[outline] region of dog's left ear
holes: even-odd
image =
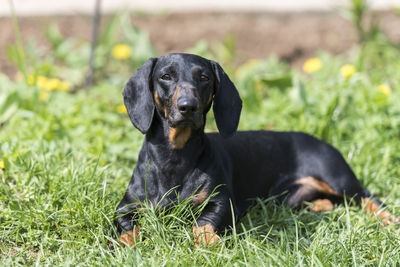
[[[239,94],[235,86],[224,71],[219,64],[215,62],[210,60],[214,72],[217,79],[217,83],[215,86],[215,93],[213,107],[214,115],[218,129],[220,133],[223,137],[228,137],[232,135],[236,132],[239,122],[242,105],[242,102]]]
[[[155,64],[157,60],[156,58],[151,58],[146,61],[142,67],[137,70],[135,74],[131,77],[125,86],[123,93],[124,103],[127,109],[128,114],[134,126],[144,134],[148,131],[151,125],[153,119],[155,106],[150,86],[151,80],[152,71]]]

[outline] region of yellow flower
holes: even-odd
[[[317,71],[321,69],[323,65],[322,61],[318,58],[309,58],[303,65],[303,71],[306,73],[312,73]]]
[[[349,79],[356,71],[355,67],[353,65],[349,64],[344,64],[346,65],[343,65],[340,69],[341,74],[344,78]]]
[[[378,91],[383,94],[387,96],[391,94],[391,89],[388,85],[384,84],[382,84],[378,86]]]
[[[4,169],[5,167],[4,161],[0,161],[0,169]]]
[[[47,77],[41,75],[37,77],[36,85],[40,88],[42,88],[46,87],[47,81],[48,80]]]
[[[56,78],[51,78],[47,80],[47,83],[44,89],[47,90],[51,91],[55,90],[59,87],[60,83],[60,80]]]
[[[123,60],[129,58],[131,54],[131,49],[128,45],[124,44],[117,44],[119,45],[115,45],[112,50],[112,55],[114,58]]]
[[[48,100],[50,96],[48,92],[40,92],[38,98],[39,96],[39,100],[44,101]]]
[[[126,109],[125,105],[118,105],[116,109],[118,113],[123,114],[127,113],[127,109]]]
[[[68,91],[70,86],[68,82],[64,81],[63,81],[59,83],[59,89],[63,91]]]
[[[37,79],[37,83],[36,83],[38,87],[45,90],[52,91],[56,89],[60,86],[60,80],[56,78],[48,78],[44,76],[39,76]]]
[[[26,81],[29,86],[30,84],[30,86],[35,84],[35,76],[34,75],[30,75],[27,77],[27,81]]]

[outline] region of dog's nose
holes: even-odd
[[[198,107],[198,101],[196,98],[192,97],[179,97],[177,101],[177,106],[179,111],[182,115],[186,115],[190,113],[192,113],[196,111]]]

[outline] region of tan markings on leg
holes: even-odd
[[[220,240],[220,237],[216,234],[212,225],[211,224],[207,224],[199,227],[195,226],[193,227],[194,241],[196,245],[202,247],[206,247],[214,243],[219,240]]]
[[[328,199],[318,199],[312,202],[312,207],[311,205],[310,209],[315,212],[329,211],[333,210],[334,206],[332,202]]]
[[[312,177],[308,176],[310,177],[305,177],[300,179],[296,181],[296,184],[312,188],[322,193],[328,194],[331,195],[339,196],[341,195],[336,192],[327,184],[326,183],[316,179],[317,178]]]
[[[133,231],[130,231],[122,233],[119,239],[119,241],[122,247],[124,247],[127,245],[131,247],[134,246],[135,242],[138,238],[139,232],[139,226],[135,226]]]
[[[158,95],[158,93],[156,90],[154,93],[154,97],[155,103],[156,103],[158,107],[163,109],[165,118],[167,117],[167,112],[166,108],[162,105]]]
[[[365,211],[370,214],[376,218],[381,218],[384,225],[386,225],[394,223],[398,223],[400,222],[400,218],[398,218],[394,216],[388,211],[381,208],[376,202],[369,198],[363,198],[362,200],[365,205]]]
[[[191,128],[170,128],[169,135],[169,139],[170,143],[174,149],[179,149],[183,148],[186,143],[190,137],[191,135]]]
[[[207,199],[208,195],[206,191],[204,190],[202,190],[200,191],[194,195],[193,199],[192,200],[193,204],[195,205],[199,205],[201,204]]]

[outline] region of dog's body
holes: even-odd
[[[195,55],[183,54],[170,54],[156,59],[150,59],[131,78],[124,89],[124,100],[130,117],[136,128],[146,135],[136,167],[126,193],[117,210],[116,224],[122,232],[121,240],[132,245],[138,233],[135,219],[141,203],[148,202],[159,207],[165,207],[180,200],[192,197],[193,205],[200,205],[214,192],[197,220],[194,230],[196,243],[211,243],[219,239],[213,232],[220,231],[233,224],[232,209],[236,216],[242,215],[252,203],[252,199],[276,195],[281,200],[293,207],[300,207],[304,201],[316,203],[312,208],[317,211],[333,208],[333,203],[343,201],[344,197],[353,198],[358,203],[365,200],[367,212],[379,212],[380,202],[362,187],[352,171],[339,152],[331,146],[307,134],[294,132],[249,131],[236,133],[241,109],[241,100],[235,87],[218,64]],[[205,117],[211,106],[212,99],[215,119],[220,133],[204,134]],[[388,212],[384,211],[379,213],[386,223],[399,221]]]

